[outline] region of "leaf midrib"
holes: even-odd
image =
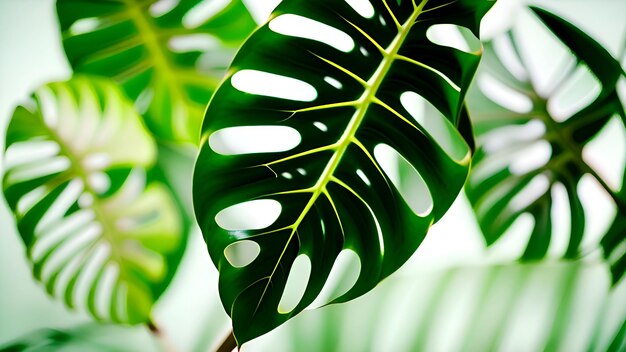
[[[355,136],[371,104],[377,101],[376,95],[390,68],[397,58],[397,55],[412,27],[421,13],[428,0],[422,0],[418,6],[413,0],[413,12],[403,25],[399,26],[399,32],[388,47],[382,51],[383,59],[381,63],[370,79],[364,85],[365,91],[357,101],[356,110],[340,139],[330,148],[336,150],[315,185],[308,189],[312,194],[310,199],[297,219],[292,225],[283,229],[291,229],[291,233],[283,249],[271,274],[267,278],[267,283],[255,309],[253,316],[255,315],[262,302],[274,275],[288,247],[302,222],[319,197],[324,194],[335,208],[326,186],[334,179],[333,175],[349,146],[356,141]],[[384,253],[384,244],[383,239],[379,237],[379,242],[382,256]],[[395,23],[399,24],[393,12],[386,6]],[[231,307],[231,317],[233,312]]]
[[[127,12],[129,17],[136,26],[140,37],[144,38],[144,44],[150,54],[150,60],[153,64],[156,74],[160,75],[174,97],[173,101],[182,101],[186,103],[185,108],[189,105],[194,106],[198,111],[197,103],[188,98],[180,81],[177,77],[180,76],[180,70],[176,66],[168,57],[166,51],[160,43],[159,39],[155,33],[160,31],[153,24],[152,17],[148,17],[142,9],[141,3],[136,0],[123,0],[127,8]],[[198,75],[195,79],[209,85],[215,87],[218,82],[205,76]],[[182,129],[183,133],[188,134],[187,127],[183,125],[174,128],[173,134],[179,133],[178,128]],[[186,114],[193,120],[192,113]],[[175,124],[175,119],[172,119],[171,124]],[[196,120],[201,116],[195,116]],[[183,75],[187,73],[182,72]],[[192,138],[194,136],[187,136]]]

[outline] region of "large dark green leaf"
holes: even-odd
[[[469,169],[470,148],[457,129],[460,125],[467,132],[467,117],[463,108],[463,99],[480,59],[480,51],[470,53],[433,43],[427,37],[427,31],[432,25],[447,24],[462,26],[477,35],[480,20],[494,2],[483,0],[437,1],[360,1],[372,7],[359,8],[361,15],[347,1],[327,0],[288,0],[278,6],[270,22],[252,35],[235,58],[228,78],[217,91],[208,108],[203,127],[203,136],[194,176],[194,202],[197,218],[206,240],[210,254],[220,273],[219,289],[223,305],[232,318],[235,336],[241,344],[276,327],[311,304],[321,291],[341,250],[352,250],[361,261],[361,270],[355,285],[332,302],[343,302],[363,294],[397,269],[412,255],[423,239],[429,227],[445,213],[463,185]],[[250,138],[271,143],[275,135],[263,133],[270,126],[297,133],[299,142],[276,152],[237,153],[224,148],[221,132],[241,127],[264,126],[252,133]],[[216,219],[232,210],[232,206],[249,202],[279,205],[280,213],[274,221],[254,229],[220,227]],[[380,145],[385,150],[398,152],[401,161],[415,169],[419,192],[408,197],[397,189],[393,178],[385,171],[375,150]],[[278,310],[294,262],[300,255],[309,260],[311,269],[303,295],[292,310]],[[294,17],[298,23],[316,21],[334,29],[332,37],[319,38],[316,31],[282,27],[281,22]],[[225,252],[234,253],[244,245],[259,251],[246,264],[231,263]],[[419,95],[438,112],[421,119],[415,112],[419,102],[404,98]],[[301,90],[273,95],[285,80],[298,80]],[[249,89],[234,86],[254,74],[265,77]]]
[[[568,245],[562,254],[566,258],[575,258],[592,249],[581,247],[586,227],[585,212],[578,189],[584,175],[591,175],[611,198],[617,211],[615,222],[602,241],[606,258],[612,258],[614,281],[623,276],[626,217],[626,199],[623,184],[617,189],[611,187],[583,157],[583,149],[611,120],[616,121],[623,133],[625,117],[624,108],[615,89],[622,73],[619,62],[597,42],[572,24],[544,10],[531,8],[541,21],[569,50],[575,58],[576,67],[585,66],[600,86],[599,92],[591,102],[569,116],[556,118],[549,106],[558,91],[542,95],[531,80],[509,72],[506,65],[496,52],[493,42],[486,44],[484,65],[479,72],[479,82],[483,73],[497,80],[508,89],[527,97],[532,104],[529,112],[512,111],[502,106],[482,87],[470,90],[468,100],[480,147],[474,159],[474,168],[466,188],[488,245],[497,242],[509,227],[524,214],[530,214],[535,220],[527,247],[522,256],[525,261],[545,257],[553,239],[553,195],[555,187],[563,188],[567,194],[570,222]],[[530,153],[540,143],[550,147],[549,158],[545,164],[520,172],[511,163],[513,153]],[[512,32],[506,38],[514,48],[514,54],[528,74],[529,66],[525,58],[533,53],[519,56],[519,47]],[[531,189],[539,191],[535,195]]]
[[[153,165],[157,156],[156,146],[130,102],[112,81],[79,77],[67,82],[49,84],[36,91],[28,103],[16,109],[7,130],[3,192],[16,218],[18,230],[25,245],[35,278],[43,282],[48,293],[63,299],[68,306],[85,309],[98,320],[135,324],[149,321],[152,306],[168,285],[180,261],[186,242],[186,226],[171,191]]]
[[[216,87],[222,78],[235,50],[256,26],[241,0],[234,0],[216,13],[212,7],[219,6],[220,0],[182,0],[178,1],[136,0],[111,0],[103,1],[81,0],[57,0],[57,8],[66,54],[73,69],[78,72],[107,76],[120,83],[144,116],[147,126],[158,137],[171,141],[197,143],[204,109]]]

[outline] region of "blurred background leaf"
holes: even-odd
[[[16,109],[7,131],[4,164],[3,191],[7,201],[17,220],[17,226],[33,268],[34,277],[43,282],[48,293],[63,299],[69,307],[87,309],[94,319],[133,324],[149,322],[152,306],[170,282],[183,254],[187,238],[187,227],[168,187],[154,168],[157,156],[156,145],[132,106],[114,82],[100,78],[78,76],[69,81],[49,84],[37,90],[26,104]]]
[[[395,304],[400,315],[407,306],[408,318],[420,319],[414,310],[425,309],[422,302],[430,302],[416,285],[423,279],[424,290],[430,290],[449,265],[471,266],[476,262],[490,261],[487,254],[507,254],[526,247],[527,242],[508,241],[503,238],[515,238],[515,233],[507,234],[486,252],[475,222],[471,218],[471,210],[462,195],[452,208],[452,213],[433,227],[416,255],[401,270],[399,280],[409,281],[400,288],[414,287],[416,294],[407,291],[406,301],[400,302],[396,297],[405,297],[403,293],[392,296],[376,293],[389,291],[393,283],[388,280],[369,294],[349,304],[305,312],[290,323],[249,344],[251,350],[292,350],[291,346],[300,346],[302,350],[344,350],[370,342],[374,334],[376,340],[386,341],[391,336],[406,336],[403,345],[417,334],[416,327],[425,323],[405,324],[406,319],[371,315],[382,306]],[[5,127],[15,105],[43,83],[70,77],[58,34],[54,0],[0,1],[0,42],[3,49],[0,67],[0,124]],[[230,322],[219,302],[216,290],[217,274],[211,263],[199,232],[192,232],[180,269],[154,311],[155,319],[163,325],[174,345],[182,351],[203,351],[216,347],[228,331]],[[33,329],[53,327],[72,335],[75,324],[91,320],[83,312],[70,311],[44,294],[29,274],[23,246],[4,201],[0,201],[0,287],[0,346]],[[591,272],[579,279],[585,284],[576,290],[577,304],[572,320],[560,319],[561,329],[546,329],[545,333],[555,334],[565,329],[572,338],[557,350],[569,351],[569,347],[592,336],[591,343],[582,342],[571,350],[612,351],[624,350],[625,291],[621,282],[609,292],[609,279],[601,265],[592,262]],[[614,54],[623,41],[625,24],[621,19],[626,10],[626,1],[585,2],[566,0],[538,1],[540,4],[576,20],[576,24],[599,41]],[[554,51],[540,39],[546,36],[523,16],[529,11],[518,11],[525,1],[499,0],[482,29],[490,34],[512,26],[534,40],[539,49],[527,51],[535,58],[549,56],[548,60],[529,60],[530,71],[536,81],[553,79],[543,68],[562,65],[561,58],[572,55],[564,51],[554,57]],[[472,288],[480,285],[481,275],[475,280],[467,277],[462,286],[449,288],[445,300],[451,308],[438,306],[426,332],[420,335],[428,346],[453,346],[447,335],[455,336],[459,323],[467,325],[465,318],[456,319],[456,314],[470,314],[459,308]],[[521,346],[535,346],[536,341],[546,341],[543,333],[536,335],[535,325],[544,327],[545,310],[552,312],[554,308],[543,303],[554,298],[554,282],[545,282],[546,290],[534,284],[531,299],[541,303],[526,311],[528,316],[517,314],[508,321],[504,341],[515,341]],[[111,350],[113,345],[129,351],[160,350],[145,328],[95,327],[91,333],[77,332],[90,337],[73,350]],[[188,162],[189,155],[167,143],[158,143],[158,166],[171,181],[183,204],[187,204],[184,177],[191,173]],[[616,156],[619,177],[612,174],[612,163],[602,163],[598,171],[609,172],[609,180],[621,177],[623,170],[620,137],[624,125],[611,121],[599,134],[614,136],[617,130],[617,143],[602,143],[594,146],[604,151],[603,155]],[[609,226],[613,212],[593,197],[599,192],[585,192],[591,199],[591,216],[587,217],[589,229],[604,232]],[[278,0],[246,1],[250,9],[264,9],[252,13],[262,22]],[[508,297],[505,291],[490,302],[497,315],[507,305],[498,301],[499,296]],[[371,329],[361,329],[361,324],[373,324],[375,319],[381,320],[373,334]],[[545,269],[542,263],[536,270],[554,273],[552,269]],[[0,143],[4,142],[4,128],[0,128]],[[585,263],[577,273],[588,270]],[[515,277],[520,271],[507,271]],[[549,274],[552,280],[565,281]],[[623,339],[614,338],[616,330]],[[536,90],[543,92],[540,81]],[[523,322],[518,326],[513,322],[519,319]],[[527,326],[531,328],[530,335],[525,332]],[[624,238],[615,232],[617,240]]]
[[[241,351],[462,351],[513,351],[518,349],[532,351],[620,351],[609,347],[623,345],[623,325],[626,308],[622,301],[626,288],[624,282],[609,291],[610,278],[603,264],[596,262],[558,262],[546,261],[533,264],[467,265],[451,268],[420,268],[406,274],[390,277],[375,290],[347,305],[333,305],[320,310],[307,311],[285,326],[245,345]]]
[[[226,1],[216,0],[182,0],[178,1],[134,0],[96,1],[86,0],[57,0],[57,9],[66,55],[75,72],[94,74],[109,77],[120,83],[144,118],[147,125],[157,138],[173,142],[198,144],[201,123],[205,107],[224,74],[236,49],[256,26],[251,16],[241,0]]]
[[[548,93],[538,91],[530,73],[529,57],[533,57],[533,52],[520,47],[517,39],[525,34],[512,32],[485,44],[485,59],[468,98],[468,102],[480,146],[473,162],[474,166],[466,190],[489,246],[501,239],[514,223],[528,222],[532,230],[520,259],[534,260],[549,256],[576,258],[599,249],[600,239],[589,234],[589,213],[585,207],[596,206],[584,200],[586,192],[598,192],[606,195],[613,204],[612,215],[615,219],[612,229],[603,234],[604,252],[613,265],[614,281],[619,280],[624,271],[626,212],[626,199],[623,192],[623,174],[614,178],[598,172],[593,159],[585,148],[604,130],[617,129],[625,137],[624,127],[625,113],[617,92],[617,84],[622,74],[620,63],[597,42],[575,26],[549,12],[536,8],[531,9],[573,55],[564,61],[562,71]],[[585,188],[584,183],[591,183],[598,186],[592,189]]]

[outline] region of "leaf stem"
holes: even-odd
[[[237,343],[232,330],[228,332],[228,334],[224,340],[216,350],[216,352],[231,352],[237,348]]]
[[[150,319],[146,324],[149,331],[156,339],[163,348],[165,352],[177,352],[177,349],[171,343],[167,338],[167,337],[163,330],[155,323],[153,319]]]

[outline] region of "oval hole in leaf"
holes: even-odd
[[[95,214],[90,210],[84,210],[75,213],[65,218],[61,222],[56,222],[46,227],[46,231],[37,233],[36,239],[29,252],[29,254],[32,258],[32,260],[37,261],[48,251],[54,246],[61,242],[65,237],[70,236],[83,228],[95,219]]]
[[[479,140],[486,152],[491,153],[501,152],[507,148],[515,147],[518,144],[523,146],[529,143],[533,140],[543,137],[546,132],[545,124],[539,120],[533,119],[525,124],[519,125],[507,125],[493,130],[482,136]],[[507,154],[512,150],[506,150]]]
[[[260,246],[256,242],[249,240],[243,240],[231,244],[227,246],[224,250],[224,254],[229,263],[234,267],[239,268],[245,267],[251,263],[257,258],[260,253]]]
[[[432,197],[428,188],[422,177],[419,173],[401,154],[391,147],[385,144],[378,144],[374,150],[374,155],[384,171],[388,175],[393,174],[394,170],[389,170],[389,166],[385,163],[380,161],[390,157],[397,159],[397,163],[399,178],[390,177],[391,181],[398,190],[405,201],[416,215],[423,217],[431,213],[434,205]]]
[[[260,199],[237,204],[222,210],[215,216],[215,220],[219,226],[226,230],[232,231],[243,230],[253,230],[266,228],[275,222],[278,218],[282,209],[281,204],[277,201],[269,199]]]
[[[458,161],[463,159],[468,156],[469,148],[453,125],[429,102],[415,92],[404,92],[400,98],[402,105],[419,124],[424,129],[433,137],[435,143],[439,144],[449,156]]]
[[[570,204],[565,186],[561,183],[554,183],[551,188],[551,194],[553,202],[551,208],[552,230],[552,234],[548,251],[548,254],[556,258],[564,256],[567,250],[570,238],[571,228],[571,219]]]
[[[340,30],[315,20],[302,16],[291,14],[283,14],[272,20],[269,24],[269,28],[274,32],[284,35],[314,40],[331,46],[343,52],[349,52],[353,50],[355,46],[353,39],[347,34]]]
[[[45,186],[41,186],[29,192],[19,199],[17,203],[17,215],[21,216],[25,215],[29,210],[43,199],[48,193],[48,188]]]
[[[428,29],[426,34],[428,39],[433,43],[439,45],[453,48],[465,52],[470,53],[479,51],[481,47],[480,41],[467,28],[451,24],[437,24],[432,26]]]
[[[497,238],[486,238],[488,245],[495,243],[494,245],[489,247],[488,252],[489,259],[496,261],[499,260],[504,260],[509,261],[513,258],[520,258],[528,244],[532,230],[535,224],[535,220],[533,216],[528,213],[525,213],[520,215],[502,235]]]
[[[595,178],[589,174],[585,174],[581,178],[577,186],[577,191],[584,210],[585,218],[585,226],[581,248],[594,248],[598,247],[599,242],[603,235],[607,230],[615,217],[616,211],[616,207],[613,201],[608,194]]]
[[[58,224],[58,220],[62,219],[73,204],[78,200],[84,189],[82,181],[74,179],[67,186],[55,200],[53,204],[48,208],[35,228],[35,234],[39,235],[47,231],[49,226]]]
[[[491,100],[497,104],[511,111],[523,114],[531,112],[533,108],[533,104],[530,98],[499,81],[489,74],[483,73],[478,76],[477,81],[478,86],[483,93]]]
[[[529,145],[521,150],[514,152],[514,156],[510,155],[511,159],[510,170],[514,175],[523,175],[533,171],[545,165],[550,161],[552,154],[552,148],[549,142],[544,140],[540,140]]]
[[[7,170],[18,166],[45,161],[59,154],[60,148],[56,142],[43,140],[45,141],[32,141],[15,143],[7,148],[4,161],[5,170]]]
[[[516,53],[511,40],[509,36],[498,36],[493,39],[494,50],[502,63],[511,74],[520,81],[526,81],[529,75],[525,67]]]
[[[246,93],[296,101],[311,102],[317,98],[317,90],[310,84],[300,80],[289,77],[261,71],[253,70],[242,70],[237,72],[232,76],[231,81],[232,85],[238,90]]]
[[[361,264],[359,256],[353,250],[347,249],[343,249],[337,257],[322,289],[314,301],[307,309],[315,309],[327,304],[348,292],[354,285],[358,279],[361,269]]]
[[[119,267],[114,264],[110,263],[106,265],[104,273],[99,281],[97,286],[95,299],[96,301],[96,311],[103,316],[109,316],[111,309],[112,295],[114,294],[114,290],[115,284],[119,276]]]
[[[207,51],[213,48],[217,48],[220,44],[219,40],[215,37],[211,35],[207,34],[193,34],[191,35],[187,35],[175,36],[170,39],[168,45],[172,51],[180,53],[184,52],[195,51]]]
[[[286,314],[292,311],[298,304],[303,296],[307,286],[311,271],[311,263],[309,257],[301,253],[295,260],[290,271],[285,288],[277,309],[280,314]]]
[[[7,183],[17,184],[35,179],[40,177],[62,172],[68,170],[71,166],[70,160],[64,156],[57,156],[38,162],[19,166],[7,171],[5,175]]]
[[[150,4],[149,10],[150,14],[154,17],[159,17],[169,12],[177,5],[180,0],[159,0],[151,5]]]
[[[620,117],[614,116],[609,121],[595,137],[583,147],[582,155],[583,159],[587,164],[592,166],[600,176],[609,186],[613,191],[618,192],[624,181],[624,171],[626,168],[626,134],[623,132],[626,128]]]
[[[325,83],[326,82],[332,86],[337,89],[341,89],[343,88],[343,84],[339,81],[336,79],[332,77],[327,76],[325,77],[324,78]]]
[[[552,95],[548,102],[548,110],[551,116],[555,121],[560,122],[566,121],[574,114],[580,111],[597,99],[602,88],[600,83],[587,66],[581,65],[576,70],[567,80],[565,84]]]
[[[190,10],[183,16],[182,20],[183,26],[190,29],[192,28],[196,28],[200,26],[224,9],[232,0],[214,0],[210,1],[201,1]]]
[[[92,288],[93,282],[96,277],[98,270],[104,266],[110,258],[111,252],[111,246],[105,242],[96,247],[92,255],[84,262],[76,282],[74,291],[75,303],[77,307],[86,307],[87,305],[89,291]],[[108,314],[103,316],[109,316]]]
[[[84,248],[93,243],[95,243],[102,234],[102,226],[97,223],[90,223],[85,227],[81,228],[78,232],[69,234],[67,235],[67,239],[60,243],[60,245],[53,251],[51,256],[47,258],[46,262],[42,269],[42,278],[47,281],[52,273],[63,268],[66,262],[67,262],[76,255],[81,253]]]
[[[372,5],[369,0],[345,0],[347,4],[351,7],[361,16],[368,19],[373,17],[375,13],[375,11]]]
[[[70,35],[75,36],[91,32],[95,30],[99,27],[101,23],[100,19],[93,17],[87,18],[80,19],[75,22],[70,26],[69,31]]]
[[[549,191],[550,183],[549,178],[545,175],[541,174],[536,176],[516,195],[511,199],[510,203],[510,207],[515,211],[521,210],[532,204],[534,202]]]
[[[299,145],[301,141],[301,135],[296,129],[285,126],[244,126],[242,127],[232,127],[219,130],[213,133],[209,138],[209,145],[215,152],[224,155],[232,155],[262,153],[271,153],[288,151]]]

